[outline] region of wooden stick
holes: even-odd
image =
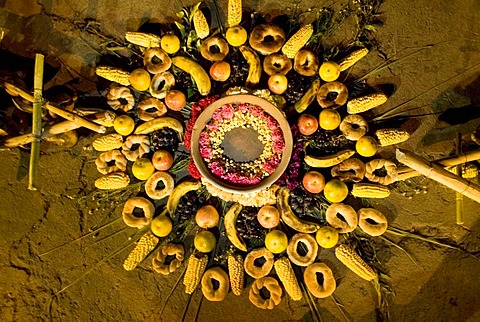
[[[456,221],[457,225],[461,225],[464,223],[463,216],[463,196],[460,192],[455,192],[456,200]],[[457,155],[461,154],[462,137],[462,133],[458,133],[457,136],[457,140],[456,153]],[[456,175],[462,177],[462,164],[458,164],[457,166],[456,164]]]
[[[444,169],[440,166],[410,152],[405,150],[397,149],[396,152],[396,157],[398,161],[417,171],[423,175],[444,185],[480,203],[480,186],[475,184]]]
[[[36,54],[35,62],[34,81],[34,95],[32,119],[32,132],[33,140],[30,153],[29,176],[28,190],[37,190],[36,186],[38,169],[38,164],[40,152],[40,140],[42,133],[42,110],[43,100],[42,96],[44,63],[44,56],[41,54]]]

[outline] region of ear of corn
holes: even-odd
[[[374,108],[386,102],[388,97],[385,94],[379,93],[372,94],[357,98],[350,100],[347,104],[347,112],[350,114],[356,114],[364,112]]]
[[[338,260],[341,262],[356,274],[360,277],[364,279],[369,281],[377,277],[377,275],[373,269],[349,246],[345,244],[342,244],[335,249],[335,254]]]
[[[161,37],[154,34],[149,33],[135,32],[127,32],[125,36],[125,39],[129,42],[136,45],[147,48],[158,47],[160,47],[161,41]]]
[[[241,295],[244,285],[244,268],[243,259],[241,255],[237,254],[238,255],[229,254],[227,259],[228,263],[229,279],[230,279],[231,289],[234,295],[239,296]]]
[[[208,36],[210,32],[208,23],[203,13],[200,9],[197,9],[194,14],[193,19],[194,28],[196,32],[198,37],[202,39],[206,38]]]
[[[287,257],[282,257],[276,260],[274,264],[275,270],[284,287],[286,291],[289,295],[294,301],[299,301],[302,297],[302,293],[296,277],[292,267],[290,261]]]
[[[110,135],[105,135],[96,139],[92,144],[93,148],[97,151],[108,151],[122,147],[123,139],[122,135],[118,134],[108,134]]]
[[[381,146],[387,146],[396,144],[401,143],[409,139],[410,136],[408,132],[406,131],[395,129],[381,129],[374,132],[377,137]]]
[[[288,58],[293,59],[299,50],[304,47],[312,35],[313,33],[313,28],[312,24],[307,24],[303,26],[289,39],[287,41],[282,48],[282,53],[286,55]]]
[[[184,277],[183,283],[185,286],[185,292],[188,294],[192,294],[198,286],[200,282],[207,265],[208,257],[203,253],[199,259],[195,254],[191,254],[189,258],[186,271]]]
[[[96,68],[96,74],[101,77],[106,79],[120,84],[125,86],[129,86],[130,84],[129,77],[130,73],[121,69],[113,67],[105,66],[100,66]]]
[[[125,187],[129,185],[130,180],[129,176],[123,172],[114,172],[116,173],[111,173],[97,179],[94,184],[96,188],[104,190],[113,190],[120,189]]]
[[[138,266],[148,255],[148,254],[154,250],[160,239],[154,235],[150,230],[142,236],[135,247],[132,251],[128,256],[124,263],[124,269],[128,271],[132,270]]]
[[[344,71],[351,67],[352,66],[362,58],[368,54],[369,50],[367,48],[363,48],[355,51],[350,54],[341,60],[338,64],[340,68],[340,71]]]
[[[235,26],[240,24],[242,19],[242,0],[228,0],[227,19],[227,23],[229,27]]]
[[[364,183],[357,183],[353,185],[353,188],[351,192],[353,196],[363,198],[385,198],[389,196],[390,194],[390,189],[384,185]]]
[[[473,164],[470,163],[462,165],[462,177],[466,179],[472,179],[478,176],[479,172],[479,171],[478,167]],[[447,167],[446,170],[447,170],[455,174],[456,174],[456,166],[450,166],[452,167]]]

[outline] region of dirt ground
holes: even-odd
[[[85,197],[94,191],[93,182],[98,176],[94,163],[95,154],[84,147],[89,145],[95,136],[84,131],[79,143],[71,149],[63,149],[47,143],[43,144],[40,158],[38,191],[27,191],[29,153],[18,149],[0,151],[0,317],[4,321],[32,321],[43,320],[66,321],[180,321],[188,298],[180,286],[174,292],[160,318],[160,310],[181,273],[177,271],[167,278],[155,273],[147,262],[129,273],[121,265],[127,253],[123,251],[90,272],[92,266],[116,249],[133,231],[126,229],[104,241],[90,237],[48,254],[42,253],[88,232],[91,228],[119,215],[119,206],[126,196],[111,196],[104,199]],[[405,110],[415,107],[427,112],[442,112],[451,107],[460,121],[442,120],[436,115],[421,118],[407,147],[432,159],[452,154],[456,132],[468,134],[480,123],[480,111],[475,111],[466,119],[461,117],[465,107],[478,108],[480,84],[480,2],[475,0],[433,1],[429,0],[405,1],[386,0],[382,7],[382,18],[386,24],[375,33],[383,51],[388,57],[399,58],[423,49],[369,79],[371,85],[390,83],[395,85],[396,91],[384,106],[385,111],[406,101]],[[389,236],[410,253],[411,259],[401,249],[391,246],[382,258],[396,296],[389,301],[391,321],[480,321],[480,298],[479,259],[465,252],[480,255],[480,205],[467,198],[464,199],[465,224],[455,225],[455,192],[425,179],[427,191],[409,199],[396,192],[386,199],[373,203],[375,207],[385,212],[392,226],[439,240],[462,250],[446,248],[415,239]],[[163,23],[192,1],[169,1],[42,0],[36,1],[0,0],[0,28],[6,33],[0,47],[15,54],[29,58],[39,51],[46,54],[48,63],[59,67],[58,59],[87,78],[93,78],[93,69],[100,56],[96,45],[102,40],[77,29],[87,20],[98,22],[104,33],[120,37],[128,30],[136,30],[145,22]],[[257,309],[249,303],[247,288],[240,298],[231,294],[221,303],[202,301],[198,321],[292,321],[309,320],[307,303],[284,300],[272,312]],[[334,260],[331,251],[323,251],[321,257],[332,267],[339,285],[334,295],[351,321],[375,321],[376,296],[372,285],[358,277]],[[244,8],[274,14],[290,12],[294,4],[288,1],[244,0]],[[345,321],[332,298],[317,300],[323,321]],[[373,52],[352,71],[361,75],[382,61]],[[186,320],[193,320],[200,302],[201,292],[197,292],[192,298]],[[124,227],[119,223],[107,229],[106,235]],[[300,9],[309,9],[313,1],[302,1]],[[64,68],[56,80],[70,78]],[[67,289],[51,301],[52,295],[68,285]],[[1,61],[0,70],[8,69],[8,61]],[[224,11],[226,1],[218,1]],[[89,86],[84,80],[77,86]],[[393,150],[387,150],[384,155],[392,155]],[[347,38],[350,30],[344,30]]]

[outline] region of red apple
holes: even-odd
[[[313,194],[315,194],[319,193],[324,189],[325,185],[325,180],[324,176],[320,173],[316,171],[308,171],[304,176],[302,182],[304,188],[309,192]]]
[[[318,128],[319,124],[317,118],[312,115],[308,114],[302,114],[299,118],[297,123],[298,123],[300,133],[304,135],[310,135],[316,132]]]
[[[263,206],[259,211],[257,214],[257,219],[261,226],[268,229],[276,227],[279,224],[280,220],[280,214],[277,208],[276,208],[272,206]]]
[[[155,168],[156,169],[160,171],[165,171],[169,170],[172,166],[174,161],[172,154],[165,150],[159,150],[154,153],[152,158],[152,162]]]
[[[230,76],[231,72],[231,68],[229,63],[225,61],[217,61],[211,66],[209,71],[210,75],[213,80],[223,82],[227,80]]]
[[[287,89],[288,83],[288,81],[285,75],[281,74],[274,74],[269,77],[268,82],[268,87],[271,92],[275,94],[280,95],[284,93]]]

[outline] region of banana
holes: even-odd
[[[326,156],[320,157],[316,157],[308,155],[305,156],[304,160],[306,164],[312,167],[319,168],[326,168],[334,166],[346,160],[352,156],[356,152],[354,150],[346,149],[333,154]]]
[[[168,199],[166,206],[166,208],[171,217],[173,217],[180,199],[183,196],[188,192],[200,189],[201,185],[201,181],[184,181],[176,186],[171,194]]]
[[[184,71],[190,74],[196,84],[198,90],[201,95],[205,96],[209,94],[211,89],[211,83],[210,78],[207,72],[196,62],[191,59],[185,57],[177,56],[172,58],[172,62],[175,66]]]
[[[300,100],[296,102],[294,106],[295,110],[299,113],[301,113],[308,108],[308,107],[313,101],[315,99],[318,92],[321,84],[320,79],[315,79],[309,88],[305,93]]]
[[[243,56],[247,61],[249,65],[249,69],[248,76],[246,82],[246,88],[252,87],[259,83],[261,78],[262,70],[260,58],[256,52],[247,46],[244,45],[239,48]]]
[[[242,251],[246,252],[247,248],[245,243],[238,233],[236,229],[236,220],[242,209],[241,205],[237,203],[234,203],[227,212],[224,218],[224,223],[226,234],[231,243],[237,248]]]
[[[280,187],[277,193],[277,205],[279,210],[281,214],[281,218],[285,224],[297,231],[304,233],[313,233],[320,229],[320,225],[310,222],[299,219],[293,212],[289,204],[290,190],[285,187]]]
[[[170,117],[160,117],[146,122],[138,126],[133,134],[148,134],[158,130],[166,127],[171,128],[178,133],[180,139],[182,139],[183,131],[183,127],[181,122],[174,118]]]

